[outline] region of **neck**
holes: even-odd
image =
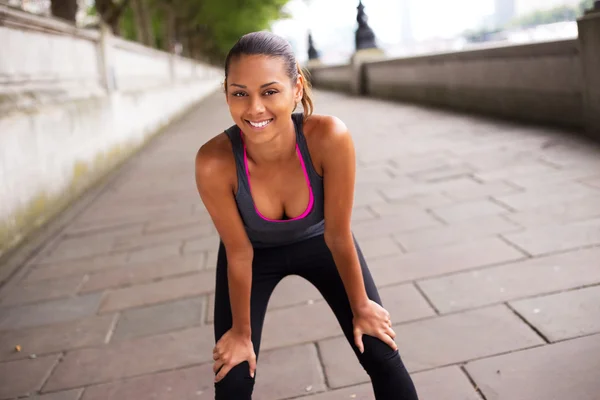
[[[270,164],[275,163],[289,159],[291,155],[295,154],[296,142],[296,136],[295,127],[292,119],[290,118],[288,122],[270,141],[258,144],[245,140],[247,157],[255,164]]]

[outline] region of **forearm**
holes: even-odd
[[[238,333],[246,335],[251,335],[250,302],[252,279],[252,259],[241,259],[228,263],[228,274],[229,294],[232,316],[232,329]]]
[[[348,296],[352,310],[354,314],[368,303],[369,299],[365,287],[361,267],[352,234],[330,235],[326,238],[327,245],[330,250]]]

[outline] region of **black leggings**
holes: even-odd
[[[364,353],[360,353],[354,343],[353,332],[353,314],[342,282],[332,256],[322,235],[295,244],[272,248],[254,250],[251,297],[251,318],[252,340],[255,352],[258,360],[262,329],[268,301],[276,285],[287,275],[298,275],[308,280],[318,289],[333,311],[345,335],[361,364],[370,376],[376,400],[414,400],[418,398],[412,381],[404,366],[399,354],[382,341],[372,336],[363,335]],[[221,242],[217,262],[214,325],[216,341],[231,328],[232,323],[227,276],[227,264],[225,250]],[[251,400],[255,380],[249,376],[249,363],[244,362],[232,368],[222,380],[215,384],[215,400]],[[369,298],[381,305],[380,298],[359,246],[355,243],[358,252],[366,289]]]

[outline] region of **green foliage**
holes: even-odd
[[[464,37],[470,42],[476,43],[481,42],[485,42],[491,40],[493,36],[501,31],[501,29],[482,28],[478,30],[471,30],[464,33]]]
[[[130,4],[125,9],[119,21],[120,27],[120,35],[125,39],[133,41],[137,40],[137,35],[136,28],[133,11]]]
[[[594,0],[581,0],[577,6],[560,6],[544,10],[538,10],[515,19],[509,23],[509,27],[516,27],[525,28],[540,25],[568,21],[573,21],[582,16],[587,9],[592,8]]]
[[[210,39],[211,48],[207,49],[216,55],[223,57],[241,35],[254,31],[268,29],[271,22],[283,17],[282,8],[289,0],[205,0],[195,20],[202,26],[204,31]]]
[[[155,47],[163,50],[167,50],[167,44],[165,39],[166,33],[166,22],[164,16],[164,11],[154,8],[151,14],[151,25],[153,33],[154,33]]]
[[[594,4],[594,0],[581,0],[581,1],[577,7],[578,15],[579,16],[583,15],[587,9],[592,9]]]
[[[521,27],[525,28],[540,25],[553,23],[567,21],[574,21],[577,17],[577,12],[576,8],[568,6],[560,6],[545,10],[538,10],[511,21],[510,26],[513,27]]]
[[[86,8],[86,14],[87,16],[91,16],[93,17],[98,15],[98,13],[96,9],[95,5],[91,5]]]
[[[140,5],[146,8],[148,23],[153,33],[154,47],[168,51],[173,40],[184,45],[184,54],[192,54],[220,62],[239,37],[249,32],[269,29],[271,22],[288,16],[281,10],[289,0],[143,0]],[[95,0],[94,5],[88,8],[88,14],[101,17],[114,28],[115,32],[126,39],[141,41],[141,33],[137,32],[138,26],[129,0]],[[171,32],[169,20],[174,24]]]

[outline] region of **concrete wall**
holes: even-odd
[[[310,82],[316,87],[326,89],[337,90],[345,92],[350,92],[352,89],[352,85],[353,73],[351,65],[341,65],[337,66],[332,66],[312,68],[310,70]]]
[[[389,60],[365,64],[366,90],[370,95],[424,103],[439,106],[451,106],[459,110],[483,112],[506,117],[571,126],[582,126],[582,78],[577,40],[565,41],[516,46],[404,59]]]
[[[583,79],[585,83],[584,98],[584,118],[588,135],[600,140],[600,2],[596,1],[594,10],[590,10],[585,16],[578,21],[579,39],[582,48],[581,55],[581,61],[583,73]]]
[[[600,138],[600,94],[599,90],[600,50],[600,9],[590,11],[578,21],[579,35],[578,39],[513,46],[509,46],[407,58],[360,62],[359,73],[354,74],[348,73],[352,65],[314,66],[309,69],[317,88],[342,90],[348,92],[449,108],[469,112],[476,112],[516,120],[580,129],[593,137]]]
[[[78,29],[60,21],[19,12],[0,5],[0,178],[0,255],[17,244],[33,229],[48,219],[140,147],[163,127],[202,98],[218,89],[222,81],[222,70],[113,37],[110,33]]]

